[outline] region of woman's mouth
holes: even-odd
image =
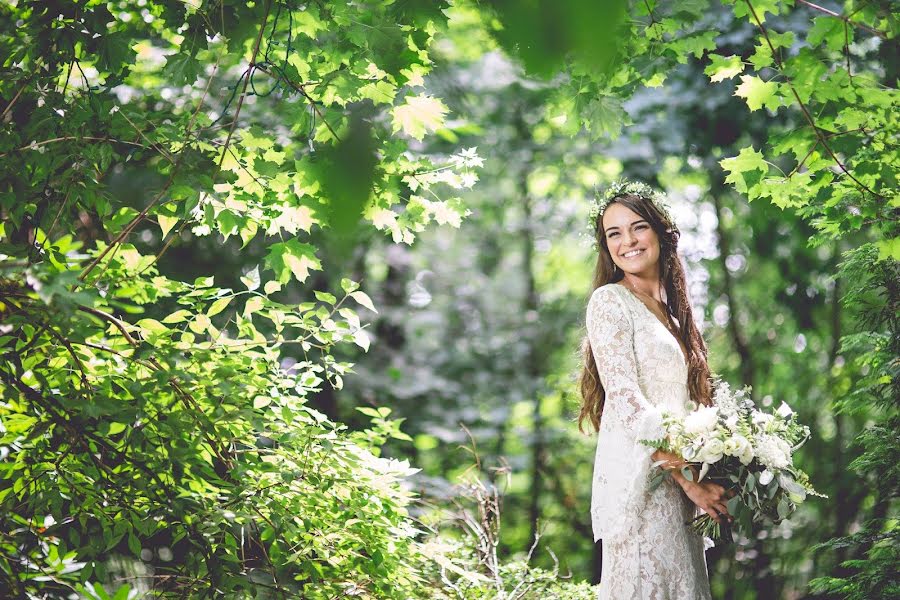
[[[622,254],[622,257],[627,258],[631,258],[639,255],[643,253],[645,251],[642,249],[636,249],[638,250],[633,250]]]

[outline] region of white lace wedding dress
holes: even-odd
[[[704,540],[684,524],[697,514],[695,506],[670,477],[651,493],[649,485],[653,449],[638,443],[640,439],[662,438],[661,411],[684,414],[689,408],[686,362],[680,344],[664,325],[634,293],[619,284],[607,284],[597,289],[590,299],[586,319],[589,339],[606,396],[598,439],[592,486],[591,516],[595,540],[602,538],[602,568],[599,598],[621,600],[709,600],[710,592],[706,566]]]

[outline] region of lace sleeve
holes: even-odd
[[[634,327],[632,318],[617,293],[607,286],[595,291],[589,302],[586,321],[589,341],[606,396],[599,434],[592,489],[592,520],[595,539],[613,537],[627,531],[645,505],[653,449],[639,443],[639,439],[658,439],[664,435],[661,413],[648,401],[638,382],[638,367],[634,349]]]

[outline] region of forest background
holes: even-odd
[[[807,501],[789,522],[757,530],[707,554],[715,598],[897,598],[898,351],[897,16],[890,2],[735,1],[418,1],[165,0],[48,2],[4,0],[0,4],[0,457],[0,588],[15,598],[146,597],[591,598],[602,551],[592,540],[588,511],[594,439],[577,431],[579,352],[594,255],[584,234],[589,198],[618,177],[640,178],[667,192],[683,235],[681,249],[714,372],[735,386],[750,385],[760,406],[788,403],[813,430],[800,462],[827,499]]]

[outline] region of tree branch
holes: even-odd
[[[750,0],[745,1],[758,27],[762,33],[771,51],[773,59],[777,65],[778,69],[785,78],[787,84],[799,106],[806,120],[821,144],[838,166],[842,172],[846,174],[859,188],[877,197],[877,193],[861,182],[850,172],[833,151],[826,141],[805,104],[800,98],[798,93],[791,79],[785,72],[783,64],[776,49],[769,38],[767,30],[763,25],[756,12]]]
[[[808,1],[806,0],[797,0],[797,2],[841,20],[847,25],[852,25],[865,30],[883,39],[887,39],[887,34],[878,30],[872,28],[864,24],[850,20],[850,16],[845,16]],[[855,10],[852,14],[856,14]]]

